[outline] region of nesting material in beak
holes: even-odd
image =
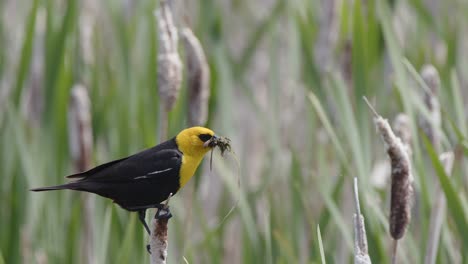
[[[226,137],[223,137],[213,136],[211,139],[204,143],[204,147],[209,147],[213,148],[217,147],[220,149],[221,153],[221,155],[224,155],[224,152],[227,151],[231,151],[230,139]]]
[[[216,146],[217,147],[219,148],[221,152],[221,156],[224,156],[225,151],[231,151],[230,139],[226,137],[223,137],[213,136],[210,140],[206,141],[203,146],[213,148],[211,153],[210,162],[210,169],[212,169],[212,164],[213,150]]]

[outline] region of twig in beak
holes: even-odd
[[[211,151],[210,160],[210,171],[212,171],[212,165],[213,157],[214,147]]]

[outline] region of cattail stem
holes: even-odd
[[[168,223],[171,216],[169,209],[169,201],[172,195],[171,193],[165,203],[164,208],[158,210],[151,224],[150,248],[151,254],[150,260],[150,264],[166,264],[167,257],[168,237]]]
[[[398,241],[397,239],[393,239],[392,248],[392,258],[391,262],[392,264],[396,264],[397,254]]]
[[[160,5],[155,14],[158,26],[158,55],[157,62],[158,90],[160,102],[159,121],[159,142],[163,142],[167,139],[168,125],[168,117],[169,111],[173,108],[178,97],[182,78],[182,63],[178,51],[178,32],[174,22],[171,10],[168,1],[160,1]],[[150,238],[150,245],[152,253],[150,263],[155,264],[159,264],[166,263],[167,253],[167,230],[168,218],[158,217],[152,221],[152,232]],[[169,201],[170,195],[166,203],[166,208]],[[161,213],[158,209],[157,216]]]
[[[69,137],[71,156],[74,162],[75,171],[79,172],[88,170],[91,166],[92,146],[93,140],[91,124],[91,114],[89,98],[86,88],[81,85],[75,85],[71,91],[70,104],[68,113],[69,121]],[[83,253],[86,257],[87,263],[96,263],[93,241],[94,227],[92,219],[94,208],[93,197],[89,194],[85,193],[82,194],[83,206],[83,220],[82,218],[84,232],[83,233],[82,247]]]
[[[168,244],[167,240],[168,236],[168,219],[154,219],[152,222],[152,229],[154,230],[151,235],[151,240],[150,244],[151,248],[151,264],[165,264],[167,257],[167,248]]]

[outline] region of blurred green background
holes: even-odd
[[[456,0],[396,0],[392,1],[362,0],[259,0],[255,1],[173,0],[171,4],[177,26],[189,26],[201,41],[209,62],[212,76],[208,126],[218,134],[230,137],[241,168],[231,155],[222,159],[216,151],[213,172],[205,161],[194,179],[171,202],[173,215],[169,227],[169,263],[323,263],[318,246],[321,241],[328,263],[351,263],[353,258],[353,220],[352,178],[359,177],[361,205],[366,222],[370,256],[374,263],[389,263],[391,239],[388,232],[389,190],[388,173],[380,168],[387,162],[383,145],[372,124],[372,117],[362,99],[365,94],[384,117],[392,119],[402,111],[410,116],[413,138],[413,165],[415,181],[415,196],[411,224],[399,247],[400,263],[423,263],[430,230],[429,224],[440,180],[445,183],[444,194],[448,202],[437,254],[437,263],[468,263],[467,202],[467,164],[468,44],[468,2]],[[126,156],[157,143],[159,100],[157,90],[157,26],[154,14],[158,1],[116,0],[1,0],[0,8],[0,263],[88,263],[82,249],[84,244],[93,243],[95,263],[149,263],[145,247],[148,239],[135,214],[130,214],[100,196],[92,198],[93,241],[84,241],[83,204],[82,194],[70,191],[31,193],[28,188],[65,183],[64,176],[74,172],[68,143],[67,118],[70,91],[74,84],[83,84],[90,93],[94,147],[92,160],[95,165]],[[455,150],[454,172],[451,177],[434,170],[436,155],[428,153],[418,123],[418,116],[425,114],[419,70],[426,63],[434,65],[440,73],[441,83],[439,98],[442,111],[442,151]],[[173,136],[187,125],[187,91],[184,83],[180,96],[169,116],[169,135]],[[221,221],[238,198],[239,202],[232,215]],[[240,176],[241,188],[236,185]]]

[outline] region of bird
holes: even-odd
[[[150,208],[161,209],[165,206],[161,203],[177,193],[180,189],[186,185],[199,166],[205,154],[216,146],[218,138],[212,130],[204,127],[197,126],[182,130],[174,137],[153,147],[127,157],[108,162],[84,172],[66,176],[73,181],[60,185],[30,189],[35,192],[58,190],[69,190],[89,192],[111,199],[122,208],[131,212],[136,212],[146,231],[150,234],[149,228],[145,220],[146,210]]]

